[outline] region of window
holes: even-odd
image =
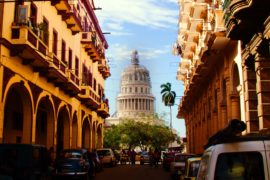
[[[135,93],[137,93],[137,89],[138,90],[136,86],[135,88]]]
[[[132,92],[132,88],[130,86],[129,91],[131,94]]]
[[[68,60],[68,67],[71,71],[72,67],[72,51],[73,50],[69,49]]]
[[[53,52],[56,56],[57,54],[57,44],[58,38],[58,34],[56,30],[54,30],[53,33]]]
[[[77,56],[75,59],[75,73],[77,77],[79,74],[79,60]]]
[[[62,42],[61,58],[62,62],[66,63],[66,43],[63,39]]]
[[[215,180],[226,180],[230,179],[245,180],[252,180],[254,179],[259,180],[263,180],[265,179],[264,174],[264,169],[262,155],[258,152],[238,152],[234,153],[223,153],[219,155],[217,161],[216,165],[217,165],[215,173]]]
[[[94,79],[94,81],[93,88],[95,92],[96,90],[96,79]]]

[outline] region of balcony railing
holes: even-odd
[[[82,32],[81,43],[82,43],[85,50],[93,61],[95,62],[97,61],[101,61],[102,58],[105,58],[104,49],[103,45],[102,44],[98,39],[95,32]]]
[[[79,77],[74,74],[75,73],[71,71],[73,70],[68,70],[66,71],[67,73],[68,81],[67,85],[67,89],[69,89],[70,93],[70,94],[77,95],[79,92],[80,94],[80,82]]]
[[[48,67],[49,63],[47,60],[48,51],[48,47],[36,33],[34,33],[33,28],[29,27],[26,25],[17,25],[16,23],[12,23],[15,25],[12,25],[11,30],[11,41],[12,45],[11,52],[11,56],[19,56],[23,59],[23,63],[26,64],[32,64],[32,66],[37,67]]]
[[[97,111],[97,112],[101,117],[105,118],[109,117],[109,109],[108,105],[104,102],[102,102],[99,107]]]
[[[99,71],[102,75],[104,79],[108,78],[111,74],[110,73],[110,69],[108,64],[107,64],[105,59],[102,59],[102,61],[98,63],[98,69]]]
[[[80,85],[81,91],[81,93],[80,91],[79,97],[84,104],[89,107],[93,109],[98,109],[100,104],[100,98],[97,94],[92,88],[93,87],[87,86],[82,85],[81,87]]]

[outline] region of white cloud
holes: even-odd
[[[115,44],[111,44],[110,47],[106,53],[109,58],[109,59],[113,57],[112,61],[121,61],[128,60],[131,58],[131,54],[134,49],[132,49],[125,45]],[[167,54],[170,53],[166,45],[162,49],[158,49],[148,48],[138,49],[140,59],[150,60],[163,54]]]
[[[176,25],[178,16],[178,10],[173,10],[166,6],[164,0],[162,4],[160,0],[138,0],[134,1],[122,0],[100,0],[95,2],[96,7],[102,7],[102,11],[95,11],[104,29],[109,28],[107,23],[115,23],[119,25],[125,23],[129,23],[144,26],[155,28],[169,28]],[[168,0],[167,3],[171,2],[176,0]]]

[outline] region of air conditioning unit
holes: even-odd
[[[19,24],[23,24],[27,25],[28,21],[28,6],[26,5],[18,5],[17,14],[17,23]]]

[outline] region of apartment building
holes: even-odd
[[[227,124],[230,119],[240,119],[246,122],[248,126],[246,133],[253,133],[270,127],[269,119],[270,111],[270,88],[270,80],[269,38],[270,28],[269,8],[270,2],[266,0],[242,0],[238,1],[230,0],[179,0],[180,13],[179,16],[179,29],[176,50],[181,57],[176,78],[184,83],[184,94],[180,102],[177,116],[185,120],[187,136],[187,151],[194,153],[203,153],[203,147],[207,142],[208,138]]]
[[[53,146],[58,154],[62,149],[83,147],[90,150],[103,147],[103,133],[104,119],[109,116],[108,104],[104,100],[104,81],[110,76],[110,72],[105,55],[108,45],[95,14],[94,2],[89,0],[81,0],[27,1],[21,0],[10,2],[3,0],[0,4],[0,143],[20,143],[43,144],[48,148]]]

